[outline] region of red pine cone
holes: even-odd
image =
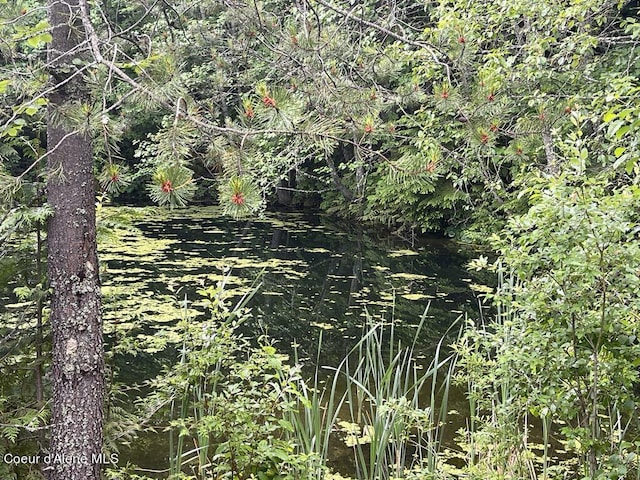
[[[275,108],[276,108],[276,103],[275,99],[272,98],[267,95],[265,95],[262,100],[264,105],[268,107]]]
[[[231,200],[235,205],[241,206],[245,203],[245,199],[242,193],[243,192],[237,192],[232,195]]]

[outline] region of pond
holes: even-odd
[[[427,346],[436,343],[455,319],[465,312],[477,313],[478,305],[474,290],[479,281],[464,266],[477,253],[445,239],[424,239],[410,248],[400,239],[381,233],[333,223],[328,218],[294,213],[272,213],[258,219],[238,221],[223,217],[214,206],[170,211],[149,211],[135,221],[136,230],[120,230],[116,243],[103,244],[100,254],[105,311],[105,332],[116,351],[126,351],[132,344],[152,357],[179,336],[170,334],[172,324],[184,314],[184,300],[189,306],[187,314],[194,317],[204,314],[204,301],[196,291],[224,280],[226,302],[231,306],[260,283],[249,304],[253,315],[245,327],[255,335],[268,335],[286,352],[294,344],[309,358],[315,358],[315,349],[321,332],[326,349],[321,358],[323,363],[335,365],[360,337],[367,311],[371,316],[393,321],[409,339],[428,305],[428,325],[423,330],[422,345]],[[151,367],[137,357],[136,363],[126,373],[139,380],[139,365],[148,374]]]
[[[102,243],[100,254],[104,301],[105,330],[111,363],[120,382],[132,384],[151,377],[178,357],[179,332],[173,330],[177,320],[186,314],[196,321],[204,314],[204,301],[197,291],[224,281],[226,302],[231,306],[249,292],[254,292],[249,304],[252,314],[244,326],[246,334],[255,338],[266,334],[282,352],[291,353],[294,347],[301,360],[313,369],[316,357],[324,365],[336,365],[361,337],[368,315],[376,320],[395,323],[396,337],[410,342],[426,309],[427,320],[421,331],[420,346],[425,365],[431,361],[429,353],[456,319],[465,313],[477,317],[478,305],[475,290],[482,290],[481,280],[465,269],[465,264],[478,253],[444,238],[423,239],[413,245],[379,230],[368,230],[320,216],[297,213],[267,213],[263,217],[249,220],[233,220],[222,216],[216,207],[193,207],[185,210],[125,210],[136,217],[135,230],[119,229],[115,242]],[[156,468],[166,464],[167,449],[164,436],[142,436],[134,448],[122,456],[143,467]],[[123,213],[124,209],[106,209],[106,217]],[[316,349],[321,335],[323,347],[318,358]]]
[[[194,207],[172,210],[154,208],[106,207],[101,210],[100,272],[103,292],[105,336],[110,377],[124,386],[140,385],[177,360],[182,339],[176,322],[185,315],[197,322],[206,315],[205,301],[197,291],[224,282],[224,300],[230,308],[248,293],[254,293],[248,304],[252,315],[243,326],[245,334],[253,339],[266,334],[280,351],[291,354],[295,350],[301,361],[313,371],[317,358],[321,366],[336,366],[361,337],[368,318],[394,325],[396,338],[411,342],[427,306],[426,321],[420,332],[418,353],[425,366],[429,364],[434,346],[460,315],[478,316],[477,292],[481,292],[487,279],[465,269],[466,263],[480,253],[444,238],[422,238],[413,245],[380,229],[365,229],[323,216],[299,213],[270,212],[259,218],[239,221],[223,217],[217,207]],[[122,448],[120,463],[132,462],[144,468],[161,470],[167,466],[168,451],[166,434],[142,434],[130,449]],[[22,304],[10,292],[34,272],[27,253],[24,262],[18,261],[2,271],[5,284],[0,286],[0,311],[19,312]],[[318,356],[317,347],[322,336],[322,350]]]

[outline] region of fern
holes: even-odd
[[[18,425],[3,425],[0,429],[0,436],[3,437],[12,443],[16,442],[20,429]]]

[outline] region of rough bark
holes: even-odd
[[[101,467],[98,461],[102,448],[104,373],[100,293],[96,242],[94,182],[92,164],[92,146],[90,138],[80,126],[52,120],[54,111],[70,100],[82,101],[88,97],[87,88],[80,75],[74,76],[74,59],[82,57],[84,36],[77,0],[49,0],[49,21],[53,28],[49,54],[53,81],[58,86],[49,97],[49,122],[47,130],[48,160],[47,201],[55,211],[48,224],[48,260],[49,278],[52,291],[50,320],[52,332],[52,411],[49,465],[44,465],[48,480],[99,480]]]

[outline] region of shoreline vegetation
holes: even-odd
[[[640,480],[640,8],[637,0],[127,0],[0,0],[0,478],[11,480],[144,480],[148,477],[205,480],[329,479],[380,480]],[[295,214],[264,234],[266,212],[280,208],[320,212],[323,219],[314,224]],[[160,458],[158,468],[138,469],[124,451],[134,443]],[[148,205],[145,237],[131,227],[142,210],[106,207],[120,201]],[[240,228],[233,246],[219,240],[228,228]],[[318,237],[303,248],[294,245],[303,230]],[[197,221],[194,204],[217,204]],[[423,236],[435,233],[445,238],[430,243]],[[400,245],[383,232],[407,240]],[[452,247],[452,238],[471,247]]]

